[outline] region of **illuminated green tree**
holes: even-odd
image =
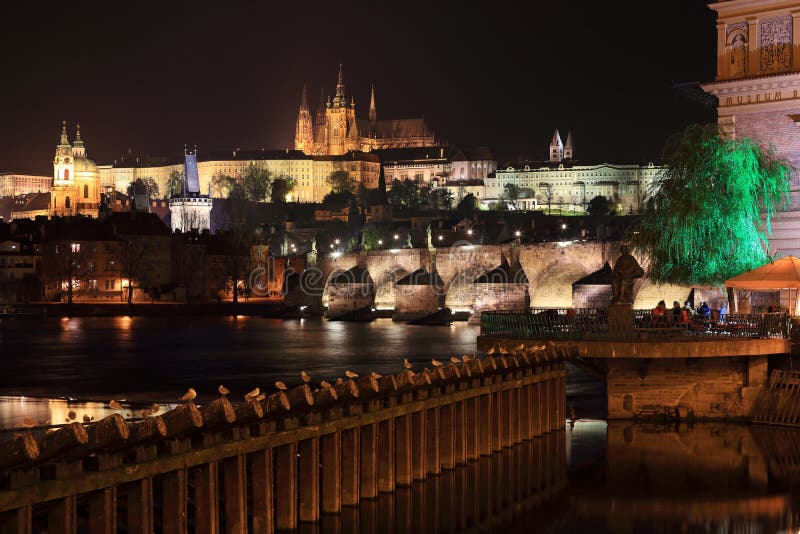
[[[649,276],[657,282],[688,284],[718,285],[728,278],[757,267],[768,261],[768,235],[771,231],[771,219],[776,209],[787,203],[791,170],[788,163],[776,157],[772,149],[765,149],[748,139],[731,140],[720,137],[716,127],[692,125],[669,141],[664,152],[665,168],[646,202],[640,227],[634,238],[636,249],[649,258]]]

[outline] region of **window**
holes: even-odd
[[[68,181],[69,179],[69,169],[64,169],[63,179],[64,181]]]
[[[80,252],[80,243],[72,243],[71,245],[71,249],[73,253],[77,253]]]
[[[88,185],[84,185],[84,199],[88,199],[89,197],[89,190]]]
[[[70,198],[68,195],[65,199],[65,207],[66,209],[70,209],[71,207],[71,203]]]

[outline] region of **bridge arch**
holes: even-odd
[[[574,283],[589,273],[588,267],[581,262],[557,260],[544,268],[530,281],[531,308],[568,308],[573,307],[572,287]]]
[[[396,294],[397,290],[396,285],[397,281],[408,275],[409,273],[404,266],[397,264],[391,267],[378,276],[375,281],[376,285],[375,292],[375,305],[376,309],[395,309],[396,305]]]

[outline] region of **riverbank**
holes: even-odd
[[[282,300],[274,299],[261,299],[257,300],[234,302],[185,303],[169,302],[126,304],[128,303],[92,303],[86,302],[69,304],[61,303],[39,303],[15,305],[9,314],[0,313],[0,317],[20,319],[58,317],[102,317],[147,316],[165,317],[182,316],[230,316],[234,315],[253,316],[260,316],[272,318],[290,318],[299,316],[299,308],[295,306],[286,306]]]

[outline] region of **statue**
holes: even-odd
[[[740,77],[746,75],[747,49],[747,44],[745,38],[741,33],[737,33],[732,39],[730,47],[730,77]]]
[[[627,246],[623,245],[621,248],[621,254],[614,265],[612,273],[612,293],[613,295],[612,304],[633,304],[633,288],[634,280],[644,276],[644,271],[635,258],[630,254]]]

